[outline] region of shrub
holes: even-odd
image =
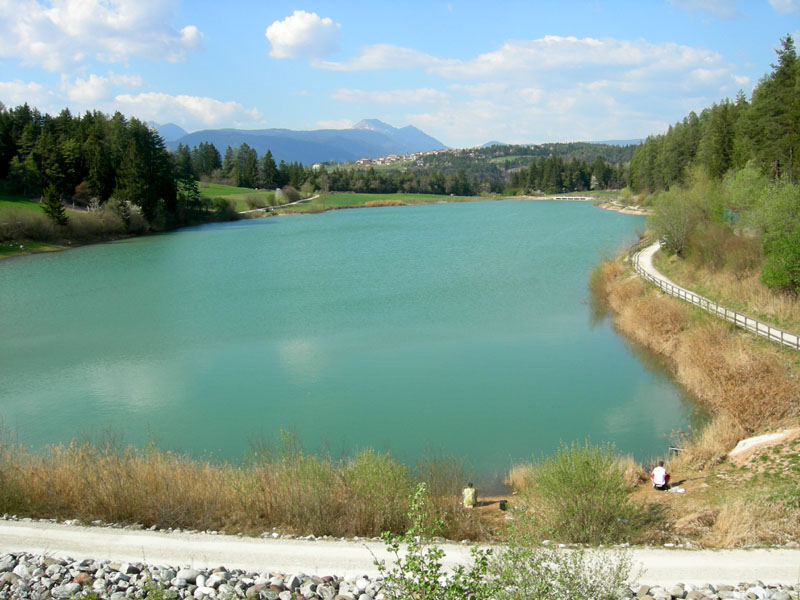
[[[531,503],[536,509],[537,516],[535,527],[540,533],[570,542],[587,543],[608,543],[628,540],[640,531],[647,519],[644,507],[631,503],[628,494],[630,487],[626,481],[624,468],[613,445],[592,446],[588,441],[584,444],[574,443],[568,446],[563,444],[554,456],[535,462],[531,471],[528,487]]]
[[[287,203],[295,202],[301,199],[300,193],[293,187],[289,185],[286,185],[280,190],[284,197]]]
[[[234,201],[220,197],[217,197],[212,200],[212,205],[217,217],[221,220],[226,220],[230,221],[239,219],[238,212]]]
[[[263,208],[267,205],[266,201],[263,197],[256,195],[247,195],[245,200],[247,204],[250,209],[256,209]]]
[[[488,570],[495,579],[495,585],[498,589],[495,597],[499,600],[516,600],[569,598],[573,600],[614,600],[619,597],[619,589],[631,579],[632,563],[630,550],[620,549],[612,551],[592,552],[582,549],[569,550],[540,546],[524,535],[518,537],[512,533],[504,549],[490,562]]]
[[[466,598],[477,600],[492,598],[494,590],[493,582],[488,576],[488,568],[491,551],[473,548],[473,564],[469,567],[457,565],[451,574],[446,574],[443,565],[444,551],[430,541],[439,534],[443,525],[437,520],[431,521],[431,514],[427,512],[430,500],[425,483],[420,483],[411,499],[408,517],[411,525],[404,535],[398,536],[385,533],[383,538],[387,545],[387,550],[395,557],[394,566],[390,569],[384,561],[374,560],[384,580],[383,592],[388,600],[405,600],[412,598],[419,600],[462,600]],[[406,548],[401,552],[403,544]]]

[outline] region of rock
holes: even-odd
[[[279,600],[293,600],[294,596],[292,592],[288,590],[284,590],[284,591],[278,594],[278,596]]]
[[[76,583],[69,583],[55,588],[51,591],[53,598],[61,599],[65,600],[70,598],[76,594],[81,590],[81,585]]]
[[[93,580],[92,576],[88,573],[84,572],[80,572],[74,577],[73,581],[78,584],[82,586],[87,586],[92,584]]]
[[[17,563],[16,559],[11,555],[5,555],[0,558],[0,572],[7,572],[12,571],[16,567]]]
[[[25,563],[20,562],[13,568],[12,572],[16,575],[21,579],[27,579],[31,577],[31,572],[29,568]]]
[[[668,591],[672,598],[685,598],[686,594],[684,587],[680,585],[672,586]]]
[[[0,578],[0,585],[6,585],[4,584],[12,585],[16,585],[22,580],[19,576],[12,572],[5,572]]]
[[[205,586],[198,586],[195,590],[193,594],[195,598],[202,598],[208,596],[215,595],[215,589]]]
[[[300,586],[302,582],[301,578],[296,575],[292,575],[288,577],[283,582],[287,590],[294,590]]]
[[[205,587],[206,581],[206,577],[202,574],[198,574],[195,579],[195,584],[199,587]]]
[[[651,586],[643,585],[641,586],[640,586],[636,593],[636,596],[640,598],[648,594]]]
[[[779,590],[773,594],[771,600],[792,600],[792,597],[787,591],[783,590]]]
[[[267,583],[257,583],[247,588],[245,595],[248,598],[260,597],[259,596],[261,592],[267,589]]]
[[[176,576],[178,579],[182,579],[190,584],[194,584],[199,574],[198,570],[192,569],[188,569],[184,568],[184,569],[179,570]]]
[[[336,595],[336,591],[334,587],[328,583],[324,583],[316,588],[316,594],[319,595],[322,600],[331,600]]]

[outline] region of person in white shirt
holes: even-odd
[[[662,491],[669,489],[669,483],[670,475],[664,467],[664,461],[658,461],[658,465],[655,467],[650,475],[651,481],[652,479],[654,489]]]

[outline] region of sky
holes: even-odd
[[[800,0],[702,0],[418,1],[393,2],[240,0],[0,0],[0,101],[10,108],[26,102],[44,112],[100,110],[160,123],[176,123],[188,131],[232,127],[246,129],[283,128],[301,130],[350,127],[364,118],[376,118],[396,127],[415,126],[451,147],[472,147],[491,141],[518,143],[636,139],[663,132],[672,123],[742,90],[747,96],[775,60],[775,50],[787,33],[800,40]]]

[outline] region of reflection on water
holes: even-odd
[[[609,441],[640,458],[664,454],[668,433],[704,418],[653,357],[621,339],[606,321],[594,318],[586,299],[586,281],[594,263],[634,236],[643,219],[600,210],[583,203],[480,202],[459,204],[383,208],[205,226],[162,235],[0,263],[0,415],[32,446],[67,440],[81,431],[111,427],[137,445],[155,437],[164,447],[238,460],[256,437],[290,429],[311,450],[330,448],[342,454],[367,445],[413,464],[426,446],[462,458],[473,475],[499,473],[515,462],[550,453],[563,440]]]

